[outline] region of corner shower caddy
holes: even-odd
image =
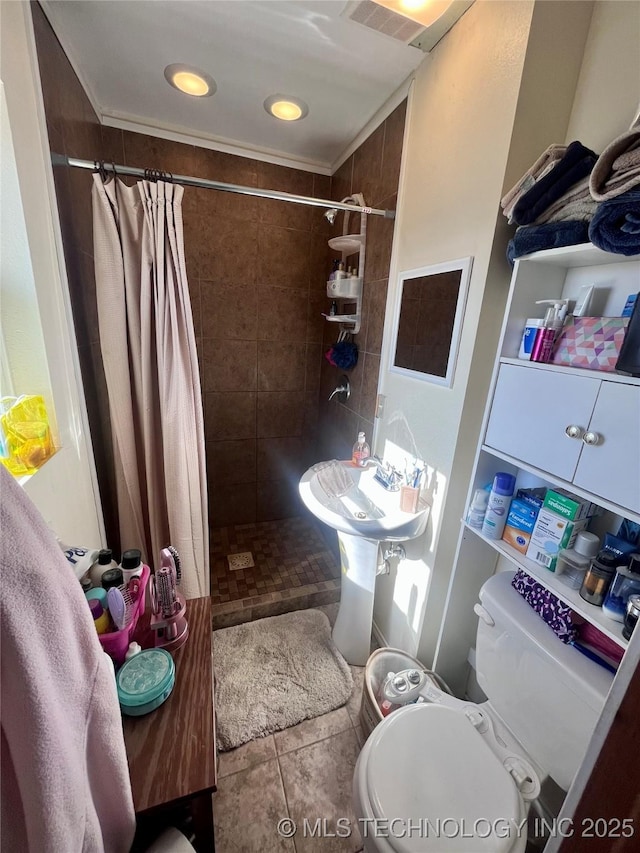
[[[360,213],[360,233],[348,233],[349,227],[350,211],[346,210],[343,219],[343,234],[339,236],[329,239],[328,244],[331,249],[341,253],[343,261],[358,252],[358,269],[357,278],[341,279],[327,282],[327,297],[343,304],[355,303],[355,312],[335,315],[323,314],[327,321],[340,324],[342,330],[356,335],[360,330],[362,311],[362,298],[366,242],[367,212],[363,195],[359,193],[355,193],[343,199],[340,203],[351,203],[359,205],[362,209]]]

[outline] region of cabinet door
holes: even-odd
[[[581,432],[587,428],[594,408],[600,384],[600,380],[525,366],[501,365],[485,439],[487,445],[568,481],[572,481],[583,445],[580,438],[569,438],[565,431],[570,426],[578,426]]]
[[[604,381],[600,390],[589,426],[589,431],[598,443],[591,445],[582,441],[583,447],[574,480],[576,485],[639,513],[640,511],[640,387]]]

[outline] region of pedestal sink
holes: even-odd
[[[402,512],[399,507],[400,499],[399,492],[388,491],[374,479],[377,467],[357,468],[350,462],[339,462],[344,471],[354,483],[339,496],[330,496],[321,483],[323,475],[318,476],[328,463],[318,463],[307,470],[300,480],[299,489],[301,497],[307,507],[317,518],[337,531],[340,549],[342,574],[340,607],[333,632],[333,640],[349,664],[361,666],[365,664],[369,655],[379,543],[385,541],[401,541],[418,537],[424,530],[428,519],[429,505],[420,505],[416,513]]]

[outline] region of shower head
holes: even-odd
[[[337,208],[332,208],[325,211],[324,216],[331,225],[333,225],[338,212]]]

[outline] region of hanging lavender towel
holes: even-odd
[[[514,588],[540,616],[563,643],[568,644],[572,642],[577,635],[577,629],[573,622],[574,613],[568,605],[564,604],[552,593],[522,570],[518,570],[511,583]]]

